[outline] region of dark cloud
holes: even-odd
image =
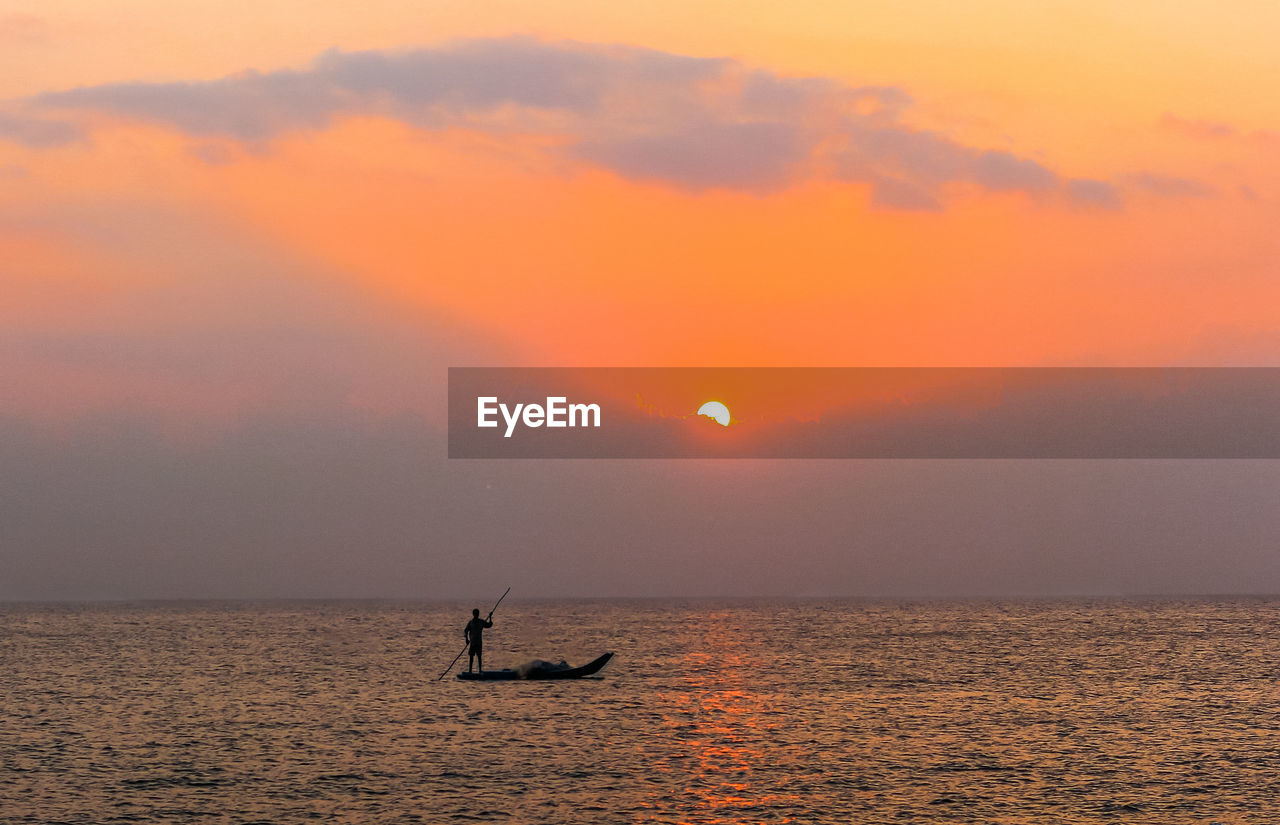
[[[851,120],[847,132],[848,148],[835,156],[837,175],[847,180],[872,181],[881,175],[894,176],[910,181],[917,186],[931,189],[942,184],[970,177],[973,151],[944,136],[929,131],[914,131],[902,126],[883,127],[866,123],[866,119],[860,117]]]
[[[780,189],[789,181],[791,167],[809,156],[809,149],[796,129],[785,124],[764,122],[744,123],[707,122],[686,124],[678,131],[655,135],[586,142],[575,148],[574,154],[608,168],[625,177],[662,181],[696,189],[722,188],[735,189]]]
[[[968,182],[993,192],[1021,192],[1038,195],[1060,192],[1073,202],[1112,207],[1119,204],[1119,195],[1105,182],[1086,181],[1097,186],[1076,187],[1077,181],[1065,181],[1041,163],[1000,150],[979,151],[936,132],[910,130],[902,126],[875,127],[855,122],[849,133],[849,147],[835,157],[836,176],[845,179],[873,183],[873,203],[892,208],[911,210],[935,210],[941,207],[939,189],[946,184]]]
[[[825,174],[872,185],[872,202],[885,208],[934,210],[944,202],[941,186],[959,181],[997,192],[1058,193],[1079,204],[1111,207],[1120,203],[1116,189],[1103,181],[1068,181],[1040,162],[1008,152],[965,145],[945,134],[914,128],[901,120],[913,100],[904,90],[890,86],[854,87],[826,77],[786,77],[726,59],[695,58],[641,48],[511,38],[468,41],[442,47],[396,52],[325,52],[304,69],[245,73],[205,82],[108,84],[40,95],[35,102],[46,109],[97,110],[168,124],[196,137],[262,141],[287,131],[323,128],[342,115],[382,115],[427,128],[459,124],[494,130],[528,128],[563,136],[562,151],[630,179],[656,181],[688,189],[778,190],[808,176]]]
[[[62,121],[28,117],[0,112],[0,139],[7,139],[31,148],[45,148],[63,145],[82,138],[81,130],[73,124]]]
[[[840,89],[838,84],[828,78],[783,78],[767,70],[756,70],[748,73],[741,86],[740,100],[743,111],[754,115],[773,118],[786,117],[803,117],[813,99],[839,93]]]
[[[38,104],[54,109],[89,109],[107,111],[135,118],[163,122],[194,136],[226,136],[246,140],[267,138],[292,129],[326,127],[342,106],[340,91],[308,72],[281,71],[267,74],[250,72],[204,83],[131,83],[84,87],[63,92],[42,94],[35,99]]]
[[[1067,181],[1067,189],[1070,199],[1077,204],[1090,207],[1111,208],[1118,208],[1121,204],[1121,198],[1115,186],[1109,182],[1097,180],[1080,178],[1075,178]]]
[[[667,92],[715,78],[727,61],[684,57],[646,49],[545,43],[525,38],[469,41],[448,47],[400,52],[325,52],[305,70],[283,70],[267,73],[247,72],[207,82],[110,84],[42,94],[36,101],[46,107],[98,109],[170,124],[192,135],[258,140],[291,130],[323,128],[339,114],[382,114],[422,125],[444,125],[505,107],[560,110],[584,117],[600,110],[607,98],[643,95],[646,88]]]
[[[381,96],[401,106],[439,106],[458,114],[506,105],[567,110],[581,114],[598,110],[607,96],[649,86],[680,87],[714,78],[727,61],[686,57],[653,50],[618,46],[603,47],[578,44],[552,44],[525,38],[468,41],[451,47],[395,53],[372,52],[352,53],[329,51],[314,62],[312,74],[325,85],[364,100]]]
[[[974,179],[985,188],[995,191],[1017,190],[1026,191],[1043,191],[1053,188],[1058,182],[1055,174],[1037,162],[1029,159],[1021,158],[1004,151],[988,151],[980,154],[974,162]]]

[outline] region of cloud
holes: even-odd
[[[0,112],[0,137],[21,144],[30,148],[45,148],[63,145],[79,139],[84,135],[78,126],[64,121],[27,117]]]
[[[1064,180],[1056,173],[1039,162],[999,150],[980,150],[966,146],[942,134],[926,131],[913,131],[897,123],[885,126],[856,125],[849,132],[849,146],[835,156],[835,175],[840,179],[872,183],[872,201],[874,205],[907,210],[936,210],[941,208],[941,187],[947,184],[967,182],[992,192],[1022,192],[1035,195],[1059,193],[1077,204],[1110,208],[1119,205],[1120,199],[1113,186],[1105,182]]]
[[[1201,139],[1218,139],[1234,137],[1238,135],[1238,131],[1231,125],[1219,122],[1200,119],[1190,119],[1167,113],[1160,120],[1161,127],[1184,135]]]
[[[1217,190],[1208,184],[1197,180],[1148,172],[1140,172],[1127,176],[1126,182],[1136,187],[1161,197],[1177,198],[1186,197],[1208,197],[1216,194]]]
[[[1186,118],[1167,113],[1160,119],[1160,127],[1191,138],[1202,140],[1219,140],[1245,138],[1273,146],[1280,141],[1280,133],[1272,130],[1259,130],[1247,131],[1227,123],[1203,119]]]
[[[795,130],[785,124],[764,122],[746,123],[705,122],[687,124],[678,130],[652,135],[584,142],[574,149],[573,154],[606,167],[625,177],[679,183],[690,188],[774,189],[786,186],[791,167],[808,156],[809,150]]]
[[[1067,188],[1070,199],[1079,205],[1106,208],[1118,208],[1121,204],[1121,198],[1115,186],[1109,182],[1097,180],[1080,178],[1074,178],[1067,181]]]
[[[1015,156],[1005,151],[988,151],[979,155],[974,164],[974,178],[984,187],[997,191],[1010,190],[1041,191],[1053,188],[1058,181],[1055,174],[1037,162]]]
[[[893,178],[878,178],[873,181],[872,192],[872,201],[873,205],[889,208],[913,211],[940,211],[942,207],[941,203],[925,189],[915,184]]]
[[[914,131],[906,127],[894,124],[886,126],[864,123],[860,116],[851,122],[846,135],[847,147],[834,156],[837,177],[848,180],[869,181],[883,175],[905,179],[920,187],[931,189],[941,184],[972,176],[971,160],[975,152],[946,137],[929,131]]]
[[[670,99],[670,92],[715,78],[727,61],[685,57],[639,48],[544,43],[526,38],[469,41],[448,47],[400,52],[324,52],[306,69],[261,73],[252,71],[204,82],[106,84],[38,95],[37,103],[52,108],[95,109],[166,123],[192,135],[257,140],[292,130],[325,128],[338,114],[382,114],[429,127],[462,122],[508,107],[535,110],[557,110],[582,116],[601,111],[608,97],[646,96],[646,88]]]
[[[945,134],[916,128],[903,120],[913,103],[909,94],[894,86],[853,86],[828,77],[787,77],[729,59],[691,57],[643,48],[510,38],[477,40],[409,51],[325,52],[304,69],[243,73],[205,82],[109,84],[41,94],[34,103],[49,111],[98,111],[167,125],[200,139],[267,140],[290,131],[324,129],[338,117],[369,115],[395,118],[421,128],[460,126],[496,131],[528,131],[560,137],[556,150],[629,179],[659,182],[689,190],[725,189],[760,192],[776,191],[817,176],[871,184],[873,204],[887,208],[937,210],[945,201],[944,186],[963,182],[988,191],[1060,196],[1084,205],[1116,206],[1120,200],[1115,188],[1102,181],[1070,181],[1041,162],[1009,152],[967,145]]]

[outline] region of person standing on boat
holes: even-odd
[[[483,630],[492,627],[494,623],[489,619],[480,619],[478,608],[473,610],[473,617],[464,628],[464,639],[469,646],[469,663],[468,672],[472,672],[472,664],[478,664],[481,672],[483,672],[482,656],[483,638]]]

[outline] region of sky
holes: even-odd
[[[513,596],[977,596],[1280,592],[1280,468],[1270,461],[470,461],[445,458],[448,366],[1280,366],[1280,183],[1279,8],[1264,2],[899,2],[304,2],[0,1],[0,599],[358,597],[471,598],[513,586]]]

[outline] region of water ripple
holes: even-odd
[[[463,683],[435,678],[454,653],[469,607],[375,603],[0,606],[0,821],[20,823],[274,823],[316,820],[341,823],[546,822],[570,823],[945,822],[1009,825],[1102,823],[1251,825],[1272,820],[1280,794],[1279,601],[1229,600],[897,604],[629,602],[506,604],[486,642],[486,663],[507,667],[535,657],[584,663],[606,649],[619,652],[605,679],[579,682]]]

